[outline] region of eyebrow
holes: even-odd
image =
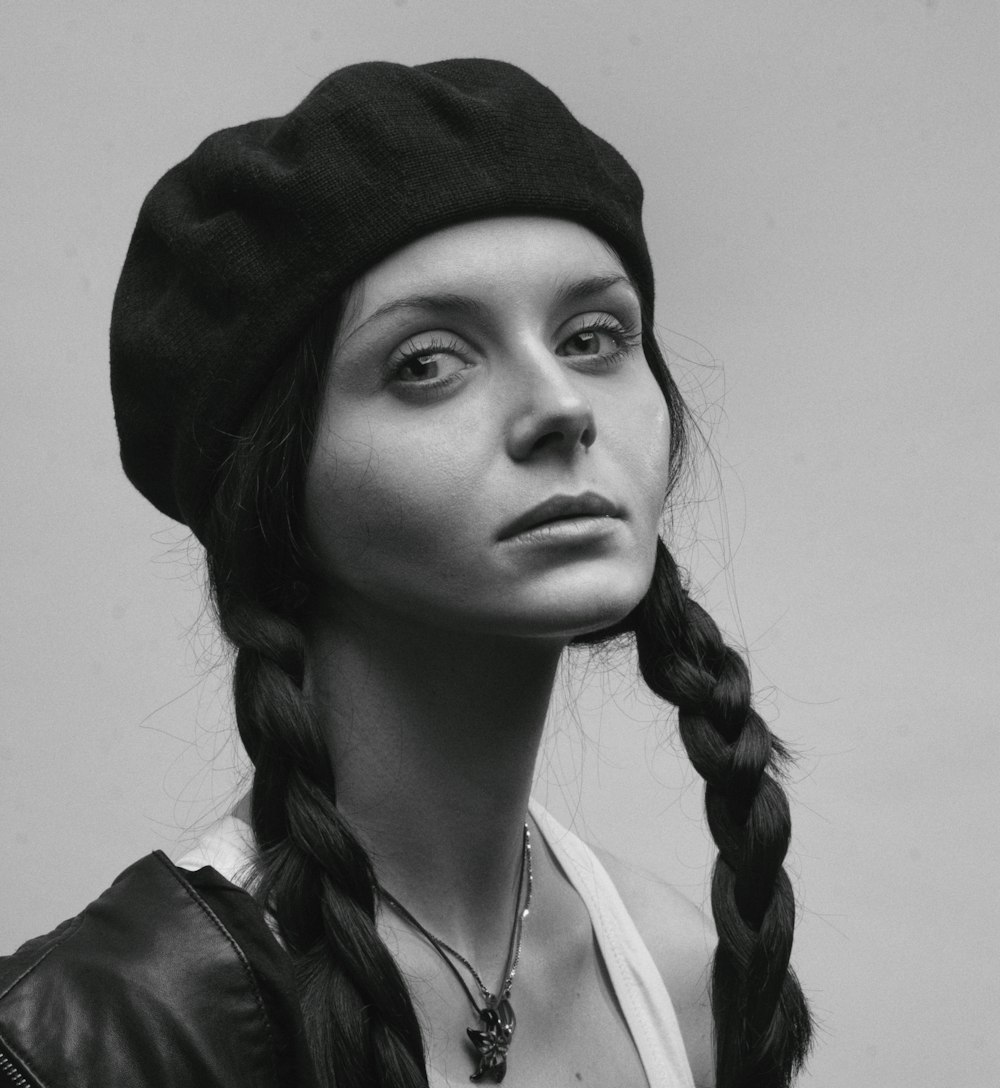
[[[483,320],[488,308],[480,301],[470,296],[449,292],[425,294],[412,294],[398,297],[378,307],[345,337],[341,345],[345,344],[364,328],[378,319],[406,310],[440,311]],[[635,286],[629,277],[621,273],[609,273],[563,283],[556,291],[554,299],[555,306],[562,306],[597,296],[615,287],[624,286],[639,298]]]
[[[615,287],[623,286],[629,289],[635,296],[638,302],[638,292],[632,280],[626,275],[622,273],[611,273],[604,275],[599,275],[564,283],[557,292],[555,298],[556,305],[564,305],[570,303],[583,301],[594,296],[601,294]]]

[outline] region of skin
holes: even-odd
[[[337,774],[337,802],[369,850],[381,882],[432,931],[470,958],[490,985],[500,979],[513,919],[523,820],[558,658],[573,636],[603,628],[628,615],[648,588],[667,483],[669,423],[665,402],[642,354],[638,300],[623,267],[605,243],[580,225],[556,219],[504,217],[457,225],[421,238],[375,266],[350,291],[334,351],[306,487],[307,525],[323,586],[308,633],[306,690],[317,709]],[[603,973],[583,906],[536,836],[536,892],[513,995],[519,1023],[508,1078],[519,1085],[644,1084],[639,1061]],[[699,1085],[711,1083],[705,1042],[710,1032],[704,986],[712,939],[700,912],[662,884],[622,868],[614,874],[672,993]],[[410,984],[427,1039],[432,1084],[467,1084],[471,1065],[463,1040],[472,1010],[452,974],[412,929],[387,910],[379,925]],[[504,539],[509,523],[547,498],[591,491],[611,501],[617,514]]]

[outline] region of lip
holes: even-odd
[[[576,496],[560,495],[552,496],[513,520],[501,530],[498,539],[504,541],[525,532],[553,522],[575,518],[616,518],[621,516],[621,509],[610,501],[596,492],[588,491]]]

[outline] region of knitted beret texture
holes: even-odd
[[[291,112],[216,132],[156,184],[142,205],[115,297],[111,326],[111,383],[123,465],[130,480],[161,511],[199,532],[217,480],[247,413],[317,314],[362,273],[409,241],[454,222],[503,213],[546,214],[577,220],[610,242],[651,306],[654,281],[641,224],[642,187],[629,165],[611,146],[579,123],[553,93],[517,67],[500,61],[464,58],[415,67],[373,61],[344,68],[327,77]]]

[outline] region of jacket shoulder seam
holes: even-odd
[[[275,1042],[271,1024],[265,1006],[252,966],[243,950],[210,906],[187,881],[162,850],[156,850],[153,855],[166,871],[202,911],[223,936],[237,956],[248,979],[267,1036],[272,1057],[272,1070],[277,1078],[278,1067]]]
[[[85,910],[65,923],[65,928],[57,937],[46,944],[39,953],[28,962],[20,973],[0,993],[0,1000],[6,997],[53,952],[69,939],[79,929],[83,922]]]

